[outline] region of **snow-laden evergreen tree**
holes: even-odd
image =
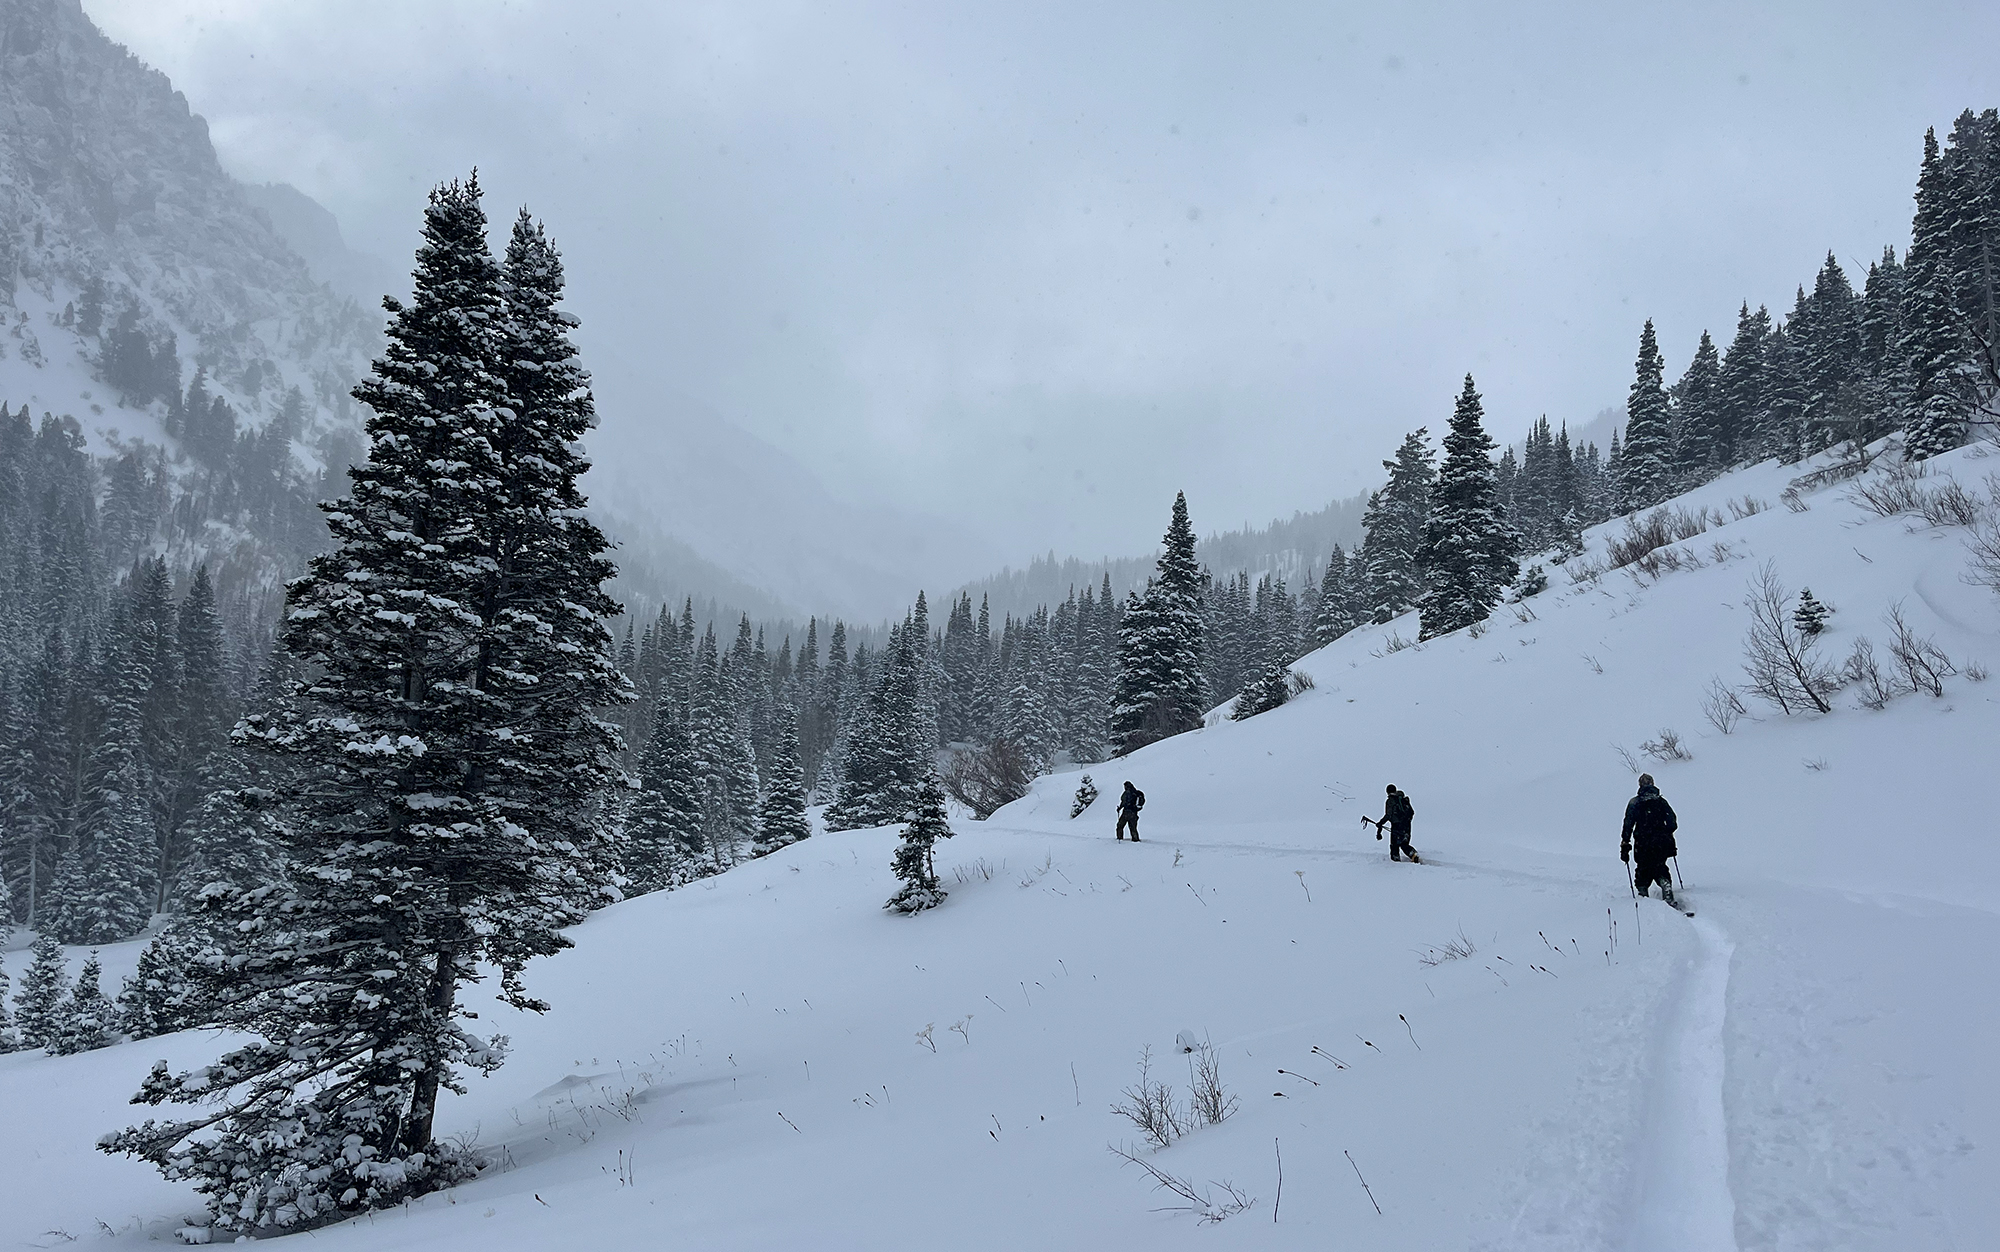
[[[166,787],[159,815],[162,826],[156,908],[164,908],[184,860],[189,854],[190,822],[206,795],[218,785],[211,775],[217,756],[226,750],[228,729],[232,719],[222,627],[207,565],[198,567],[176,613],[175,634],[179,665],[177,672],[177,704],[172,725],[171,758],[164,773]]]
[[[896,628],[864,703],[851,720],[846,744],[844,768],[836,797],[825,813],[829,829],[840,830],[885,825],[905,820],[919,798],[922,781],[934,772],[934,750],[925,740],[920,710],[918,661],[914,653],[911,629]]]
[[[1090,775],[1084,774],[1073,797],[1070,819],[1074,820],[1093,804],[1099,795],[1099,791]]]
[[[101,990],[102,969],[98,953],[94,950],[88,955],[70,994],[57,1009],[56,1024],[45,1045],[50,1055],[69,1055],[105,1047],[117,1041],[114,1006]]]
[[[1694,357],[1674,389],[1675,417],[1674,469],[1677,488],[1685,489],[1707,481],[1723,469],[1721,446],[1724,437],[1721,429],[1722,397],[1722,360],[1707,330],[1702,331]]]
[[[222,960],[207,931],[197,920],[184,915],[169,918],[142,950],[133,974],[123,983],[116,1002],[115,1018],[117,1031],[135,1040],[207,1024],[208,1013],[192,999],[196,990],[206,984],[196,966],[201,962]]]
[[[656,713],[656,726],[637,764],[638,793],[627,816],[626,831],[630,845],[625,865],[635,891],[646,892],[679,885],[708,872],[702,832],[703,770],[687,729],[664,703]]]
[[[1315,647],[1323,647],[1354,629],[1361,622],[1354,609],[1354,597],[1349,558],[1341,547],[1336,543],[1322,577],[1319,597],[1312,624],[1312,642]]]
[[[1793,618],[1794,625],[1801,636],[1809,639],[1822,633],[1831,610],[1814,596],[1809,589],[1802,586]]]
[[[941,904],[946,897],[935,870],[934,850],[937,840],[954,836],[946,812],[945,792],[933,772],[924,778],[918,787],[916,799],[892,859],[892,870],[903,885],[885,904],[886,909],[907,914],[915,914]]]
[[[22,975],[20,988],[15,1001],[15,1027],[21,1048],[32,1049],[46,1048],[60,1025],[60,1010],[67,986],[66,965],[61,944],[52,933],[41,933],[31,949],[29,966]]]
[[[1431,494],[1431,508],[1421,560],[1427,581],[1421,601],[1421,637],[1427,639],[1484,621],[1518,574],[1519,539],[1497,501],[1494,466],[1490,455],[1495,443],[1483,429],[1483,407],[1471,376],[1467,375],[1444,442],[1445,459]]]
[[[1257,676],[1240,694],[1230,715],[1233,720],[1244,720],[1280,706],[1290,698],[1290,671],[1283,663],[1273,660],[1265,664]]]
[[[311,1227],[464,1179],[474,1161],[433,1134],[437,1098],[467,1071],[497,1068],[503,1048],[470,1032],[462,988],[497,970],[501,1001],[538,1012],[520,977],[528,959],[562,949],[589,896],[597,796],[615,779],[616,732],[593,713],[630,696],[614,664],[605,537],[585,518],[578,444],[593,419],[590,394],[569,339],[556,254],[530,223],[517,224],[504,271],[489,252],[477,180],[437,187],[426,211],[410,303],[386,300],[388,348],[355,394],[370,410],[368,459],[351,470],[349,495],[324,506],[334,545],[288,588],[283,647],[312,668],[293,707],[246,718],[241,734],[298,760],[303,774],[283,878],[219,903],[235,923],[236,949],[204,970],[219,1024],[251,1037],[215,1063],[178,1076],[157,1064],[136,1101],[206,1106],[187,1120],[152,1121],[105,1138],[103,1150],[140,1156],[207,1195],[213,1225],[234,1233]]]
[[[1675,493],[1672,421],[1664,384],[1664,364],[1650,318],[1643,326],[1636,364],[1635,379],[1629,393],[1619,473],[1620,512],[1651,508]]]
[[[1119,681],[1111,722],[1113,746],[1120,756],[1154,741],[1200,727],[1206,704],[1201,589],[1204,581],[1195,554],[1196,543],[1184,494],[1178,492],[1155,572],[1143,592],[1133,594],[1121,626],[1119,642]]]
[[[1389,472],[1388,484],[1370,497],[1363,520],[1365,539],[1356,557],[1361,570],[1358,580],[1368,621],[1385,623],[1411,608],[1423,587],[1417,559],[1425,535],[1435,470],[1426,427],[1405,436],[1393,460],[1382,463]]]
[[[0,1055],[17,1050],[21,1045],[8,1006],[9,980],[4,969],[0,967]]]
[[[1862,307],[1835,255],[1830,251],[1818,274],[1808,304],[1809,314],[1800,343],[1800,372],[1804,400],[1801,427],[1801,455],[1812,455],[1845,438],[1866,441],[1872,434],[1872,415],[1861,411]]]
[[[101,774],[92,788],[87,820],[59,867],[49,912],[48,926],[63,941],[74,944],[106,944],[129,938],[144,929],[151,916],[154,896],[155,849],[149,800],[142,782],[136,743],[128,743],[126,752],[116,753],[108,737],[100,754],[100,769],[118,772]],[[115,763],[102,758],[117,755]]]
[[[1960,446],[1966,438],[1966,362],[1969,355],[1964,323],[1958,315],[1960,296],[1952,261],[1950,184],[1934,130],[1927,130],[1916,196],[1917,206],[1906,266],[1902,304],[1904,333],[1902,347],[1912,388],[1903,422],[1905,456],[1912,460],[1925,459]]]
[[[799,748],[796,710],[787,704],[774,709],[774,739],[768,787],[760,809],[758,838],[753,848],[753,855],[762,856],[807,838],[811,835]]]

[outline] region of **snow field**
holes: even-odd
[[[1105,797],[1072,823],[1073,774],[1043,778],[1030,796],[940,848],[947,904],[913,919],[884,914],[893,830],[826,834],[693,887],[608,908],[576,930],[578,948],[529,971],[549,1016],[482,1008],[481,1024],[513,1036],[509,1064],[446,1105],[440,1126],[491,1149],[497,1167],[456,1191],[310,1237],[329,1247],[1006,1248],[1968,1248],[2000,1220],[1991,1143],[2000,1122],[1990,970],[2000,883],[1985,765],[2000,729],[2000,688],[1953,677],[1942,700],[1912,695],[1868,713],[1845,691],[1825,718],[1788,718],[1758,707],[1727,737],[1701,719],[1699,693],[1711,673],[1738,682],[1745,584],[1763,560],[1834,607],[1826,649],[1840,656],[1894,602],[1958,662],[2000,663],[2000,600],[1962,582],[1962,533],[1861,513],[1832,487],[1796,514],[1776,505],[1789,471],[1765,465],[1730,476],[1678,503],[1714,506],[1749,493],[1774,506],[1684,543],[1704,564],[1640,585],[1622,572],[1574,585],[1559,571],[1525,622],[1503,608],[1487,631],[1388,653],[1384,636],[1415,637],[1413,620],[1363,630],[1301,661],[1318,685],[1278,711],[1175,738],[1091,771]],[[46,1245],[49,1229],[122,1243],[166,1234],[199,1205],[140,1165],[91,1152],[154,1057],[186,1065],[217,1054],[217,1040],[179,1035],[67,1058],[0,1057],[0,1106],[13,1133],[0,1136],[0,1241]],[[1212,1040],[1239,1111],[1145,1159],[1215,1195],[1226,1180],[1256,1203],[1218,1225],[1201,1225],[1106,1149],[1139,1139],[1111,1110],[1150,1045],[1156,1074],[1188,1093],[1181,1031]],[[1615,848],[1632,775],[1619,758],[1668,726],[1680,732],[1694,759],[1645,763],[1681,814],[1681,865],[1698,920],[1631,898]],[[1412,794],[1423,866],[1396,865],[1360,822],[1392,781]],[[1142,845],[1113,842],[1111,800],[1125,777],[1148,791]],[[1943,460],[1971,486],[2000,464],[1967,451]],[[1428,966],[1420,957],[1464,935],[1474,953]]]

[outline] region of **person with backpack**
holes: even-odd
[[[1124,783],[1117,811],[1117,838],[1122,841],[1129,826],[1132,841],[1139,842],[1138,823],[1139,813],[1145,802],[1144,793],[1138,789],[1129,780]]]
[[[1621,834],[1621,861],[1634,865],[1633,886],[1638,895],[1646,898],[1654,881],[1659,881],[1665,902],[1677,906],[1667,861],[1678,854],[1674,835],[1677,828],[1677,815],[1660,793],[1651,774],[1640,774],[1637,794],[1627,803]]]
[[[1377,823],[1377,839],[1381,839],[1383,826],[1387,825],[1390,835],[1390,854],[1392,861],[1400,861],[1406,855],[1412,863],[1422,863],[1411,843],[1411,832],[1414,810],[1409,797],[1394,785],[1388,785],[1383,816]]]

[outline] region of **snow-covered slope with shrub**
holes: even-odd
[[[913,919],[884,914],[893,830],[822,835],[710,881],[608,908],[576,931],[577,949],[530,971],[549,1015],[481,1014],[514,1041],[508,1066],[452,1101],[440,1124],[488,1148],[493,1167],[453,1193],[311,1236],[314,1247],[1019,1248],[1974,1248],[2000,1226],[1994,1154],[2000,1091],[1988,1054],[1999,1019],[1984,956],[2000,939],[2000,864],[1985,768],[2000,737],[2000,687],[1975,677],[2000,659],[2000,598],[1965,581],[1967,529],[1861,509],[1841,483],[1778,504],[1794,469],[1763,465],[1674,502],[1724,519],[1747,496],[1769,506],[1681,543],[1678,571],[1569,577],[1483,631],[1389,651],[1415,622],[1364,629],[1301,661],[1315,688],[1273,712],[1175,738],[1093,771],[1105,797],[1071,821],[1076,775],[1058,776],[941,849],[949,901]],[[0,1243],[124,1245],[165,1236],[200,1206],[141,1166],[92,1154],[93,1138],[139,1113],[122,1103],[155,1057],[183,1066],[216,1054],[217,1040],[184,1034],[67,1058],[1,1057]],[[1844,689],[1825,716],[1785,716],[1755,702],[1726,736],[1700,710],[1709,677],[1739,684],[1747,584],[1765,565],[1835,608],[1823,649],[1837,659],[1868,634],[1886,661],[1890,606],[1955,662],[1941,698],[1906,694],[1874,712]],[[1681,869],[1698,918],[1632,900],[1616,856],[1618,819],[1634,782],[1619,748],[1653,771],[1681,815]],[[1212,1042],[1236,1112],[1155,1152],[1114,1112],[1149,1047],[1156,1076],[1189,1093],[1181,1036]],[[1360,822],[1392,781],[1412,794],[1423,866],[1391,864]],[[1119,1144],[1222,1210],[1234,1192],[1250,1206],[1208,1225],[1106,1147]],[[1143,844],[1113,843],[1109,807],[1123,778],[1147,790]],[[1977,489],[2000,461],[1968,449],[1933,471]],[[1641,752],[1675,730],[1692,759],[1653,761]],[[1602,566],[1612,527],[1572,567]]]

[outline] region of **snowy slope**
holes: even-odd
[[[578,928],[578,947],[531,974],[555,1011],[537,1020],[498,1011],[513,1059],[449,1106],[442,1124],[489,1147],[497,1167],[449,1195],[312,1236],[315,1247],[1023,1248],[1980,1248],[1995,1228],[2000,1089],[1989,1060],[1996,1019],[1986,955],[2000,938],[2000,869],[1983,766],[2000,731],[2000,688],[1957,676],[1941,701],[1913,695],[1869,713],[1844,692],[1825,718],[1787,718],[1758,709],[1727,737],[1705,725],[1697,701],[1709,675],[1737,678],[1745,583],[1763,560],[1836,607],[1829,648],[1840,654],[1894,602],[1960,664],[2000,662],[2000,600],[1961,581],[1963,533],[1863,513],[1836,486],[1689,540],[1706,564],[1642,586],[1621,572],[1573,587],[1561,573],[1524,623],[1503,609],[1489,632],[1385,653],[1382,639],[1415,623],[1363,630],[1301,662],[1318,686],[1281,710],[1166,741],[1096,771],[1107,797],[1077,822],[1067,817],[1074,776],[1056,777],[942,849],[950,901],[912,920],[883,914],[892,831],[828,834],[689,889],[620,904]],[[184,1065],[215,1054],[216,1040],[182,1035],[70,1058],[0,1057],[0,1244],[131,1243],[167,1233],[198,1206],[143,1167],[90,1152],[154,1057]],[[1138,1139],[1110,1110],[1145,1047],[1186,1094],[1180,1032],[1213,1040],[1240,1111],[1145,1159],[1219,1197],[1225,1179],[1256,1203],[1217,1226],[1201,1226],[1106,1148]],[[1618,756],[1666,726],[1688,739],[1694,759],[1652,769],[1682,816],[1682,867],[1699,919],[1631,900],[1616,859],[1617,821],[1633,780]],[[1423,866],[1390,864],[1359,822],[1391,780],[1413,794]],[[1790,471],[1766,465],[1695,492],[1690,507],[1750,494],[1774,505]],[[1144,844],[1111,841],[1109,797],[1124,777],[1148,791]],[[2000,460],[1949,457],[1945,468],[1976,485]],[[1422,957],[1463,936],[1473,955],[1430,965]]]

